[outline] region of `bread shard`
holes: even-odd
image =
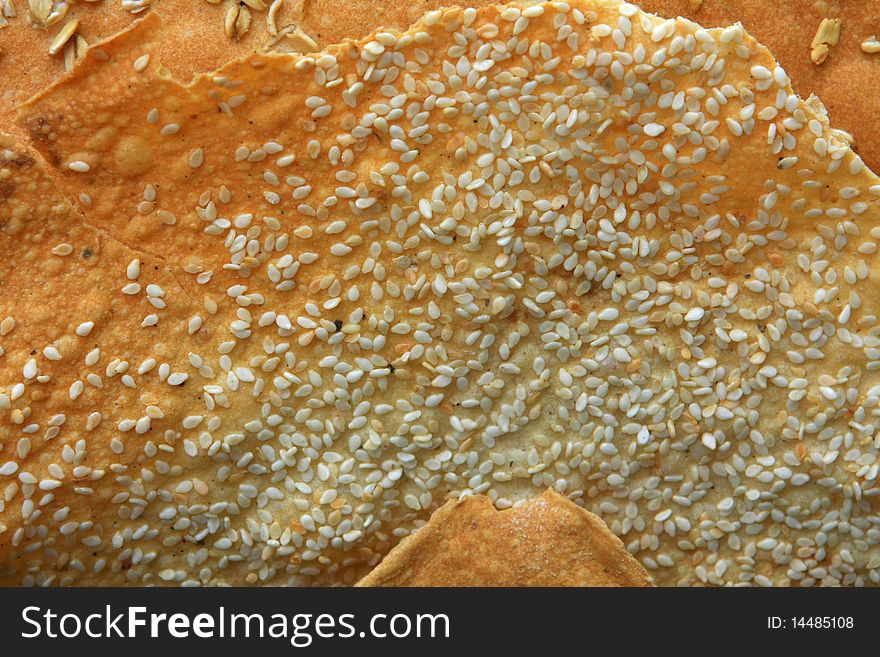
[[[1,359],[0,559],[10,580],[31,584],[353,584],[448,498],[484,493],[502,510],[551,488],[599,515],[659,584],[876,584],[878,577],[877,418],[880,389],[877,313],[878,179],[830,126],[819,103],[798,99],[774,58],[739,26],[708,30],[683,19],[662,19],[615,0],[575,1],[432,11],[405,32],[384,31],[307,56],[251,56],[185,86],[163,75],[155,50],[162,28],[155,14],[89,52],[73,73],[22,107],[21,124],[92,232],[152,259],[180,306],[145,322],[157,289],[127,271],[131,253],[106,259],[107,271],[77,293],[74,277],[45,273],[42,259],[13,273],[34,289],[31,303],[16,307]],[[55,398],[96,367],[133,367],[142,357],[160,368],[125,380],[150,396]],[[16,224],[0,214],[11,257],[0,262],[0,280],[78,223],[67,210],[65,221],[31,225],[33,249],[7,236]],[[87,366],[76,350],[100,348],[100,363]],[[87,321],[98,336],[84,344],[74,328]],[[72,287],[61,302],[43,286]],[[87,428],[95,412],[104,418],[94,434]],[[6,163],[4,181],[24,175]],[[59,411],[68,419],[50,431]]]
[[[433,514],[429,523],[404,539],[357,585],[367,587],[457,586],[498,586],[511,587],[534,586],[651,586],[651,578],[598,517],[549,489],[538,498],[528,500],[516,508],[499,512],[486,496],[471,496],[448,502]]]

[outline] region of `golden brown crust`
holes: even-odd
[[[40,516],[81,523],[79,531],[59,536],[53,547],[63,552],[91,539],[107,519],[115,515],[107,480],[136,473],[149,445],[168,445],[164,432],[182,420],[181,409],[193,403],[198,393],[192,384],[172,387],[158,371],[180,372],[185,367],[186,353],[180,353],[186,334],[186,321],[194,312],[192,303],[159,258],[134,251],[109,236],[82,223],[75,210],[42,171],[36,154],[0,133],[0,305],[2,360],[0,387],[4,393],[0,413],[0,464],[20,463],[4,485],[8,504],[0,504],[0,581],[20,583],[27,575],[31,558],[17,547],[35,539],[30,530],[40,524]],[[147,296],[121,295],[118,289],[127,283],[126,269],[134,259],[139,262],[139,282],[162,287],[164,306],[160,310],[150,304]],[[38,483],[43,493],[24,503],[10,498],[9,482],[23,488]],[[120,434],[117,424],[125,415],[135,420],[148,416],[149,431]],[[152,313],[159,319],[146,336],[139,324]],[[136,371],[150,358],[156,361],[149,374]],[[14,385],[21,380],[23,394],[16,396]],[[33,377],[23,374],[31,366]]]
[[[330,0],[304,0],[303,5],[301,23],[304,29],[315,37],[321,47],[347,38],[358,39],[382,27],[389,28],[405,29],[428,11],[444,7],[453,7],[457,6],[479,8],[499,3],[491,0],[475,0],[471,1],[451,0],[415,0],[411,2],[400,2],[396,0],[345,0],[341,2]]]
[[[650,576],[599,518],[551,490],[547,490],[540,497],[526,501],[517,508],[498,511],[487,497],[479,495],[449,502],[435,512],[428,523],[398,544],[375,569],[356,585],[363,587],[475,586],[517,587],[540,586],[644,587],[653,585]]]

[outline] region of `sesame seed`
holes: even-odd
[[[188,157],[188,163],[190,167],[194,169],[199,167],[203,164],[204,160],[204,152],[202,148],[198,148],[191,151]]]
[[[133,64],[133,67],[136,72],[142,72],[146,69],[148,65],[150,60],[150,54],[146,54],[136,58]]]
[[[94,322],[88,321],[80,324],[76,327],[75,332],[79,337],[85,337],[89,335],[94,327]]]
[[[665,126],[655,123],[649,123],[644,126],[644,132],[647,136],[652,137],[657,137],[665,132]]]

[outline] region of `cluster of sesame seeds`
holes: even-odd
[[[85,358],[108,363],[104,378],[93,373],[69,385],[74,403],[87,385],[134,385],[155,375],[164,386],[198,387],[200,400],[176,415],[149,398],[135,412],[77,408],[87,431],[105,431],[111,452],[134,464],[114,463],[113,518],[83,518],[63,509],[33,517],[33,487],[64,475],[30,473],[27,442],[0,464],[0,476],[19,482],[4,502],[6,513],[21,514],[12,544],[26,555],[22,581],[39,584],[99,581],[112,576],[144,584],[351,583],[448,497],[485,493],[502,509],[551,487],[600,515],[661,584],[876,584],[880,575],[880,519],[876,514],[880,333],[873,309],[879,183],[816,109],[793,94],[786,73],[738,26],[715,30],[644,14],[629,3],[576,1],[430,12],[407,33],[379,32],[361,43],[298,58],[259,58],[230,66],[191,91],[202,112],[225,128],[200,134],[195,120],[139,87],[143,133],[186,163],[188,185],[200,188],[188,207],[157,170],[133,190],[130,215],[155,222],[157,238],[137,246],[163,257],[192,301],[185,316],[163,319],[165,292],[134,259],[116,268],[121,295],[147,299],[144,332],[174,320],[185,324],[182,366],[150,358],[137,365],[92,350]],[[65,125],[56,125],[72,188],[92,199],[85,216],[102,228],[115,226],[99,206],[102,154],[65,144]],[[290,128],[268,135],[251,126],[279,89],[297,89]],[[93,444],[63,419],[64,463],[79,464]],[[0,401],[8,410],[39,374],[39,358],[32,357]],[[187,229],[198,235],[197,251],[182,261],[172,249]],[[97,321],[84,318],[74,333],[88,337]],[[229,134],[254,134],[253,141],[225,138]]]

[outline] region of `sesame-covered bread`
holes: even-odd
[[[498,511],[487,497],[480,495],[449,501],[432,515],[429,523],[401,541],[357,586],[370,587],[465,586],[499,586],[512,587],[535,586],[652,586],[651,578],[598,517],[549,489],[539,497],[527,500],[517,508]]]
[[[165,31],[158,50],[164,66],[179,80],[187,82],[197,74],[217,69],[231,58],[257,52],[309,52],[348,38],[359,39],[382,27],[405,29],[425,12],[447,6],[483,7],[493,0],[300,0],[99,0],[41,0],[34,4],[53,7],[46,22],[34,17],[26,0],[0,0],[0,26],[4,21],[4,8],[14,10],[0,29],[0,123],[13,120],[15,106],[40,90],[63,73],[84,50],[85,45],[107,38],[150,10],[158,11],[165,21]],[[739,22],[775,55],[791,78],[794,90],[805,98],[813,94],[820,96],[836,127],[854,135],[854,148],[871,168],[880,171],[880,113],[873,110],[880,91],[880,45],[876,40],[878,25],[874,3],[829,0],[642,0],[634,4],[662,16],[683,16],[707,27],[726,26]],[[819,65],[813,63],[813,44],[824,21],[837,22],[838,39]],[[75,20],[75,30],[60,48],[57,40]]]
[[[819,101],[798,98],[783,67],[739,25],[708,30],[683,18],[660,18],[616,0],[573,1],[431,11],[406,31],[388,29],[311,54],[254,54],[186,84],[162,72],[162,19],[151,12],[121,34],[88,50],[70,74],[22,106],[18,126],[40,157],[7,140],[0,170],[0,222],[5,257],[0,260],[0,347],[0,567],[7,581],[34,584],[353,584],[448,500],[481,493],[504,510],[552,489],[599,516],[659,584],[874,584],[879,576],[876,415],[880,398],[877,257],[880,181],[830,124]]]

